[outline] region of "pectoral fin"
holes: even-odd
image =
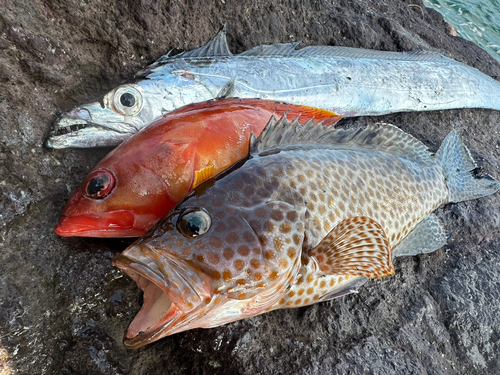
[[[341,275],[360,276],[370,278],[378,278],[395,274],[392,262],[388,239],[384,231],[380,225],[368,217],[352,217],[341,222],[322,240],[318,246],[308,252],[310,256],[314,256],[317,260],[321,273],[327,275],[337,274]]]
[[[195,171],[195,174],[194,179],[192,185],[192,190],[194,188],[203,182],[204,182],[212,177],[213,177],[214,167],[214,165],[211,161],[207,166]]]

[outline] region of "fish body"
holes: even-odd
[[[296,106],[268,101],[248,99],[220,99],[211,102],[197,103],[182,108],[168,114],[115,149],[96,165],[68,200],[55,231],[62,236],[115,237],[138,237],[144,235],[159,219],[163,217],[192,189],[205,180],[219,173],[245,156],[247,152],[251,133],[259,135],[273,113],[282,116],[287,110],[289,116],[302,116],[304,122],[312,117],[332,125],[341,118],[330,112],[302,106]]]
[[[330,46],[309,46],[296,51],[297,43],[262,45],[234,56],[229,50],[224,29],[214,39],[200,48],[174,56],[166,55],[138,74],[134,83],[120,86],[108,93],[100,101],[81,106],[63,115],[57,121],[46,145],[54,148],[111,146],[116,145],[167,113],[188,104],[224,97],[257,98],[320,108],[345,116],[379,115],[404,111],[420,111],[456,108],[483,108],[500,109],[500,83],[475,69],[434,52],[418,51],[401,53]]]
[[[272,119],[258,139],[252,139],[250,155],[220,175],[201,184],[143,238],[115,257],[113,263],[135,280],[144,293],[144,305],[126,332],[124,342],[127,347],[136,348],[168,335],[194,328],[209,328],[279,308],[298,307],[332,299],[354,291],[367,280],[394,274],[392,258],[435,251],[446,243],[447,234],[432,211],[444,203],[472,199],[491,194],[500,189],[500,183],[487,175],[479,180],[469,173],[475,166],[457,131],[450,133],[434,157],[415,138],[390,125],[360,129],[333,129],[308,123],[301,125],[296,121],[289,125],[284,118],[277,122]]]

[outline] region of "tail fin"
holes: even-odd
[[[435,157],[443,167],[449,191],[449,202],[459,202],[474,199],[492,194],[500,190],[500,183],[489,175],[479,178],[475,178],[470,172],[477,167],[462,139],[460,129],[455,129],[446,137],[436,154]]]

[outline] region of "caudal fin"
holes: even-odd
[[[474,177],[471,171],[477,167],[462,139],[460,129],[455,129],[446,137],[436,154],[435,157],[443,167],[449,191],[449,202],[458,202],[475,199],[481,197],[493,194],[500,190],[500,183],[489,175],[479,178]]]

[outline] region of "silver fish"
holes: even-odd
[[[165,114],[187,104],[225,97],[258,98],[321,108],[345,116],[379,115],[404,111],[420,111],[456,108],[483,108],[500,109],[500,83],[477,70],[435,52],[419,51],[401,53],[330,46],[311,46],[296,50],[298,43],[262,45],[234,56],[228,48],[225,30],[221,30],[215,38],[202,47],[173,56],[166,55],[135,76],[135,83],[121,85],[107,94],[99,101],[80,106],[61,116],[56,122],[46,145],[53,148],[115,146]]]
[[[144,293],[143,307],[129,327],[124,340],[126,347],[136,348],[169,335],[197,327],[209,328],[276,309],[304,306],[338,297],[354,291],[367,280],[394,274],[392,258],[436,251],[447,242],[447,234],[433,211],[442,204],[473,199],[495,193],[500,189],[500,183],[488,175],[477,179],[469,172],[476,167],[457,130],[451,132],[433,157],[417,139],[390,125],[372,126],[362,129],[335,129],[314,125],[311,120],[302,126],[296,120],[290,125],[283,119],[269,123],[257,140],[252,139],[250,155],[230,170],[201,185],[144,237],[114,258],[113,263],[135,280]]]

